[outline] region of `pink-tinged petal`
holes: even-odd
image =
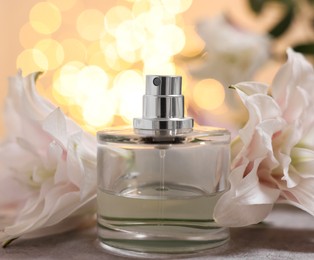
[[[76,228],[80,228],[89,226],[94,225],[95,221],[95,215],[93,214],[89,214],[89,212],[82,212],[82,214],[74,212],[76,213],[62,220],[58,223],[54,225],[48,226],[44,226],[34,230],[35,231],[30,231],[30,233],[26,233],[23,237],[25,239],[31,239],[46,236],[58,234],[73,230]],[[81,207],[84,208],[91,208],[90,204],[95,203],[94,201],[90,201],[90,202],[83,206]]]
[[[280,192],[276,189],[268,187],[261,183],[258,176],[258,169],[263,158],[259,158],[252,162],[251,161],[252,167],[251,171],[237,184],[232,182],[232,179],[230,179],[232,187],[234,185],[235,195],[239,200],[242,204],[271,204],[275,202],[278,197]]]
[[[267,95],[259,94],[255,94],[257,95],[248,96],[244,97],[244,104],[247,108],[248,109],[250,114],[254,112],[255,115],[258,116],[258,122],[260,122],[267,119],[277,118],[281,117],[282,113],[280,108],[273,98]]]
[[[264,220],[271,211],[273,207],[273,204],[242,204],[238,201],[242,198],[235,198],[230,194],[224,194],[221,198],[221,202],[216,205],[214,212],[214,218],[218,225],[228,227],[240,227],[247,226],[252,224],[256,224]],[[232,201],[232,203],[227,203],[228,201]]]
[[[37,149],[43,149],[51,140],[48,134],[43,133],[40,121],[33,121],[28,119],[20,114],[19,115],[19,111],[16,111],[16,108],[12,107],[12,102],[7,101],[5,105],[5,111],[4,115],[6,131],[7,133],[6,140],[8,141],[15,142],[16,138],[18,137],[22,138],[26,140],[33,145]]]
[[[23,79],[19,74],[16,78],[12,78],[8,96],[6,102],[7,119],[9,124],[8,135],[5,142],[0,145],[0,166],[4,172],[1,176],[10,187],[4,187],[0,182],[0,209],[2,219],[10,217],[12,221],[0,224],[0,242],[38,231],[48,232],[49,227],[57,225],[67,218],[78,217],[83,220],[86,214],[95,213],[96,183],[96,139],[85,133],[75,122],[68,118],[60,111],[43,98],[38,95],[35,88],[34,75]],[[14,212],[8,209],[14,208]],[[18,194],[15,188],[18,187]]]
[[[82,134],[81,132],[75,134],[70,136],[68,140],[67,155],[67,176],[68,178],[71,182],[72,183],[78,187],[81,187],[81,184],[83,176],[83,172],[84,168],[82,164],[82,161],[78,159],[77,151],[78,149],[79,143],[81,142]]]
[[[81,198],[84,198],[90,195],[90,194],[94,194],[96,192],[97,182],[97,170],[96,172],[97,167],[96,162],[93,160],[89,160],[85,158],[83,158],[82,160],[83,168],[84,166],[83,178],[81,182],[81,186],[80,190]]]
[[[244,144],[244,145],[248,145],[250,141],[255,130],[255,126],[265,119],[276,118],[281,117],[281,112],[280,108],[273,99],[265,94],[266,90],[266,86],[262,84],[250,83],[249,82],[242,85],[238,85],[234,86],[242,101],[245,106],[248,110],[249,114],[249,119],[247,123],[239,132],[240,137]],[[262,94],[258,93],[262,91]]]
[[[82,198],[83,198],[89,194],[94,193],[95,193],[97,182],[97,145],[96,138],[93,136],[84,134],[83,136],[82,134],[82,140],[77,150],[78,160],[80,160],[83,168],[83,179],[82,177],[80,188],[81,186],[81,194]]]
[[[258,158],[267,154],[273,163],[276,164],[278,163],[276,158],[274,156],[273,146],[272,143],[273,137],[277,132],[281,131],[284,126],[286,125],[285,121],[278,119],[269,119],[265,120],[256,126],[255,139],[254,137],[251,143],[251,145],[252,153],[248,155],[248,159],[249,157],[251,161],[255,158]],[[264,153],[258,154],[253,153],[254,150],[264,150]],[[272,164],[268,166],[272,167]],[[256,142],[255,144],[253,143]]]
[[[3,109],[3,117],[4,123],[3,125],[5,126],[7,134],[6,139],[8,139],[8,140],[16,137],[17,136],[21,136],[23,131],[22,130],[22,125],[20,116],[17,112],[12,101],[7,99],[5,102],[5,105]]]
[[[33,155],[37,157],[39,157],[39,153],[38,152],[35,148],[35,147],[31,146],[33,145],[29,143],[28,140],[24,139],[20,137],[17,137],[16,140],[17,144],[23,149],[27,151]]]
[[[300,139],[298,131],[294,131],[296,130],[290,125],[287,124],[283,129],[274,136],[273,140],[273,144],[274,150],[278,153],[290,154],[290,152],[292,148],[292,147],[298,142],[296,141]]]
[[[255,224],[263,220],[271,210],[274,202],[275,202],[279,195],[279,191],[268,187],[259,183],[257,176],[257,170],[262,159],[260,159],[255,161],[252,169],[243,179],[241,178],[247,165],[245,164],[240,166],[232,171],[230,177],[231,187],[218,201],[214,210],[214,218],[217,223],[222,226],[237,227]]]
[[[78,193],[79,189],[74,185],[70,183],[66,183],[64,184],[63,184],[52,187],[46,195],[45,198],[45,204],[43,209],[41,213],[38,217],[42,217],[45,218],[46,216],[50,216],[57,213],[60,209],[60,207],[64,208],[64,203],[66,202],[70,202],[67,206],[70,208],[74,206],[76,202],[80,202],[80,197],[79,199]]]
[[[21,119],[21,124],[22,132],[19,136],[29,141],[29,143],[32,143],[35,148],[41,151],[45,150],[47,146],[51,141],[52,140],[50,136],[42,130],[41,122],[34,122],[30,120],[25,119]]]
[[[314,198],[313,188],[314,186],[314,179],[312,178],[306,178],[301,181],[298,185],[292,188],[288,189],[284,189],[282,193],[284,197],[281,201],[294,205],[314,216],[314,202],[313,204]],[[291,194],[290,196],[288,195],[286,197],[286,194]]]
[[[283,154],[280,154],[279,157],[282,167],[282,172],[283,176],[281,179],[285,181],[286,181],[288,189],[289,188],[296,186],[299,183],[300,179],[299,173],[295,171],[290,165],[291,161],[291,157],[287,155]]]
[[[59,144],[54,140],[48,145],[47,150],[45,156],[46,156],[46,160],[44,161],[44,165],[46,169],[53,171],[56,169],[56,165],[59,163],[60,159],[62,159],[64,151],[61,145]]]
[[[95,214],[96,210],[96,195],[95,193],[81,200],[80,192],[72,193],[67,192],[58,199],[55,200],[56,202],[55,206],[51,212],[48,216],[45,226],[49,226],[57,224],[64,219],[72,215],[80,214],[85,217],[87,213],[89,215],[91,214]]]
[[[304,58],[304,56],[299,53],[294,52],[292,49],[288,49],[287,52],[288,56],[288,60],[280,69],[276,75],[273,81],[272,86],[272,94],[274,98],[282,109],[283,111],[287,109],[290,105],[288,102],[292,91],[293,91],[296,86],[300,86],[305,82],[303,81],[308,79],[309,75],[313,74],[313,68],[311,64]]]
[[[307,107],[308,107],[310,101],[309,100],[308,93],[303,89],[298,86],[295,86],[295,88],[292,92],[293,92],[290,96],[288,100],[288,107],[284,110],[283,117],[288,123],[293,123],[300,120],[302,115]],[[301,125],[301,121],[299,124]]]
[[[29,119],[37,121],[37,120],[41,120],[49,114],[56,107],[52,103],[40,96],[36,90],[35,81],[36,73],[31,74],[23,79],[21,71],[17,76],[9,79],[9,84],[8,99],[13,100],[16,110],[21,114],[25,116]]]
[[[55,105],[54,105],[48,100],[39,95],[39,94],[36,89],[35,79],[38,75],[38,73],[33,73],[28,76],[24,78],[24,81],[25,91],[27,95],[29,103],[25,105],[25,107],[29,107],[33,109],[29,112],[37,111],[40,116],[39,118],[46,117],[49,113],[55,109]]]
[[[257,94],[250,96],[248,96],[241,91],[238,92],[244,104],[248,110],[249,114],[249,119],[247,123],[239,132],[240,137],[246,146],[250,141],[255,130],[256,125],[257,125],[262,121],[268,119],[274,118],[275,119],[281,117],[281,110],[271,97],[261,94]]]
[[[78,191],[70,191],[69,186],[65,185],[61,186],[55,186],[52,190],[48,192],[45,198],[45,204],[43,209],[41,210],[36,209],[32,212],[32,216],[23,217],[16,223],[10,226],[5,228],[2,232],[0,230],[0,240],[4,238],[11,238],[35,231],[43,227],[47,227],[55,225],[59,223],[64,219],[72,215],[78,214],[82,214],[84,215],[94,213],[96,204],[95,202],[96,194],[88,197],[84,200],[80,200],[80,195]]]
[[[96,138],[92,136],[79,132],[69,137],[68,146],[67,166],[67,170],[68,178],[76,185],[80,188],[81,196],[83,198],[92,193],[95,193],[96,189],[97,179],[96,167],[97,158],[96,151],[97,147]]]
[[[54,181],[56,185],[61,183],[65,183],[69,181],[69,179],[67,173],[67,164],[65,160],[63,158],[61,153],[60,155],[55,172],[54,179]]]
[[[50,212],[54,212],[55,203],[61,198],[62,194],[78,192],[78,188],[70,183],[61,183],[59,186],[54,183],[52,178],[50,178],[41,185],[39,194],[38,195],[28,199],[27,203],[20,213],[16,224],[24,222],[25,224],[29,219],[32,222],[38,222],[38,220],[43,218]]]
[[[43,226],[50,226],[46,224],[48,216],[46,214],[44,217],[41,210],[37,210],[33,212],[33,217],[31,218],[23,218],[19,219],[19,221],[12,225],[7,227],[2,231],[0,231],[0,240],[3,237],[10,239],[15,237],[19,237],[25,233],[28,233],[39,228]],[[71,208],[73,204],[69,204],[69,208]]]
[[[17,216],[17,220],[22,219],[31,219],[35,217],[38,212],[41,212],[43,208],[44,204],[44,200],[47,194],[52,188],[54,184],[52,178],[51,178],[47,180],[41,185],[39,190],[31,197],[27,200],[24,206]]]
[[[313,113],[314,105],[314,91],[313,86],[314,72],[312,67],[303,56],[288,49],[288,62],[280,69],[273,83],[273,97],[257,92],[261,91],[258,86],[247,85],[235,87],[242,101],[249,113],[249,119],[246,125],[239,132],[240,141],[236,142],[237,154],[232,163],[232,171],[229,178],[231,187],[219,200],[213,215],[219,224],[227,226],[241,226],[256,223],[264,219],[272,207],[274,203],[283,201],[297,206],[314,215],[314,194],[313,190],[314,184],[313,173],[314,159],[314,117]]]
[[[67,133],[66,120],[64,115],[61,111],[60,108],[57,108],[47,116],[47,117],[43,122],[43,128],[47,133],[51,135],[51,138],[57,141],[61,144],[64,149],[66,149],[67,145]]]
[[[24,167],[30,163],[28,162],[33,162],[33,155],[24,149],[21,149],[21,146],[16,142],[5,142],[7,143],[3,143],[0,147],[0,163],[1,167],[4,167],[14,171],[16,169],[20,169]],[[19,164],[16,163],[18,160]]]
[[[14,175],[14,171],[13,173],[12,170],[4,168],[5,167],[0,167],[1,172],[0,177],[0,209],[1,207],[0,215],[4,213],[3,211],[7,208],[9,208],[13,206],[18,208],[23,205],[26,199],[30,197],[34,192],[31,188],[27,186],[17,178],[12,178],[12,175]]]
[[[65,152],[61,145],[54,141],[49,145],[49,147],[47,153],[47,157],[46,168],[55,173],[54,176],[54,182],[56,185],[60,183],[64,183],[68,181],[68,177],[66,173],[67,169],[66,162],[64,155]]]

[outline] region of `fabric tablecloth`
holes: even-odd
[[[291,206],[285,205],[280,205],[275,207],[272,212],[263,223],[243,228],[231,228],[231,238],[228,244],[222,247],[210,250],[200,255],[190,256],[184,259],[202,260],[207,259],[288,259],[296,260],[307,259],[314,259],[314,217],[305,212]],[[4,249],[0,249],[0,259],[77,259],[75,260],[86,259],[90,260],[99,259],[110,259],[114,260],[123,259],[129,259],[124,257],[111,255],[100,248],[97,242],[96,235],[96,227],[40,238],[25,240],[21,239],[14,242],[8,247]]]

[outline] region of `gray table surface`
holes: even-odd
[[[280,205],[275,208],[267,218],[264,224],[255,225],[243,228],[232,228],[230,242],[221,248],[208,251],[201,255],[195,256],[190,256],[184,259],[202,260],[205,259],[291,259],[295,260],[308,259],[314,259],[314,217],[305,212],[290,206]],[[115,260],[128,258],[111,255],[104,251],[98,246],[96,238],[96,227],[42,238],[23,240],[18,240],[6,249],[0,249],[0,259],[86,259],[90,260],[99,259],[110,259]]]

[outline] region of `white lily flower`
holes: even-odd
[[[35,73],[24,78],[19,74],[10,80],[9,91],[5,106],[5,123],[7,127],[7,136],[0,146],[0,241],[6,243],[16,238],[28,235],[42,235],[54,233],[66,230],[81,224],[87,215],[93,216],[96,211],[96,138],[85,132],[74,122],[63,114],[61,110],[37,94],[35,86]]]
[[[267,95],[268,87],[262,84],[249,82],[240,83],[235,86],[236,90],[249,113],[248,123],[238,132],[242,145],[237,139],[236,146],[237,154],[232,163],[232,170],[230,176],[231,188],[219,199],[214,212],[214,217],[219,224],[225,226],[243,226],[258,223],[266,217],[275,203],[281,202],[294,205],[314,215],[314,174],[313,170],[314,162],[314,90],[313,86],[314,78],[313,68],[300,53],[295,53],[292,49],[288,49],[288,62],[281,67],[271,86],[272,96]]]
[[[224,87],[226,88],[238,82],[251,80],[255,73],[270,57],[270,38],[266,35],[262,35],[250,32],[235,26],[225,16],[221,15],[206,20],[200,21],[197,25],[197,32],[204,41],[205,45],[206,56],[202,58],[202,62],[200,65],[192,67],[190,71],[193,76],[197,78],[213,78],[221,82]],[[234,93],[226,90],[226,102],[232,106],[237,105],[235,100]]]

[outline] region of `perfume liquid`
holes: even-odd
[[[190,197],[180,198],[176,198],[155,196],[150,198],[136,197],[130,197],[126,194],[119,194],[113,195],[105,191],[98,190],[99,202],[108,206],[99,211],[99,217],[98,221],[100,232],[104,236],[100,238],[102,242],[113,247],[135,250],[139,252],[159,252],[178,253],[206,249],[224,242],[228,236],[228,232],[217,228],[212,218],[213,206],[221,194],[200,196],[196,193]],[[121,208],[117,208],[113,203],[118,204],[123,208],[121,213]],[[118,237],[113,234],[118,230],[119,234]],[[177,187],[171,187],[175,190]],[[122,212],[123,218],[120,217]],[[150,187],[145,188],[150,190]],[[120,229],[123,225],[123,230]]]
[[[168,140],[163,137],[163,141],[153,140],[149,138],[136,135],[132,130],[106,132],[99,136],[100,141],[105,143],[98,146],[98,163],[99,167],[98,180],[98,232],[100,240],[104,245],[135,252],[166,253],[188,253],[215,247],[226,242],[229,237],[228,229],[217,226],[213,219],[213,210],[216,202],[227,187],[226,174],[229,168],[229,133],[219,129],[207,128],[200,131],[195,131],[185,135],[178,135]]]
[[[98,205],[98,237],[102,247],[116,254],[139,257],[156,258],[174,254],[178,255],[195,253],[224,244],[230,238],[228,229],[217,225],[213,218],[213,211],[217,201],[228,186],[227,176],[229,172],[230,134],[227,130],[210,127],[193,128],[193,119],[183,117],[183,100],[179,94],[178,84],[182,81],[176,81],[178,77],[148,76],[147,94],[144,98],[144,119],[135,120],[133,129],[98,131],[98,193],[97,197]]]

